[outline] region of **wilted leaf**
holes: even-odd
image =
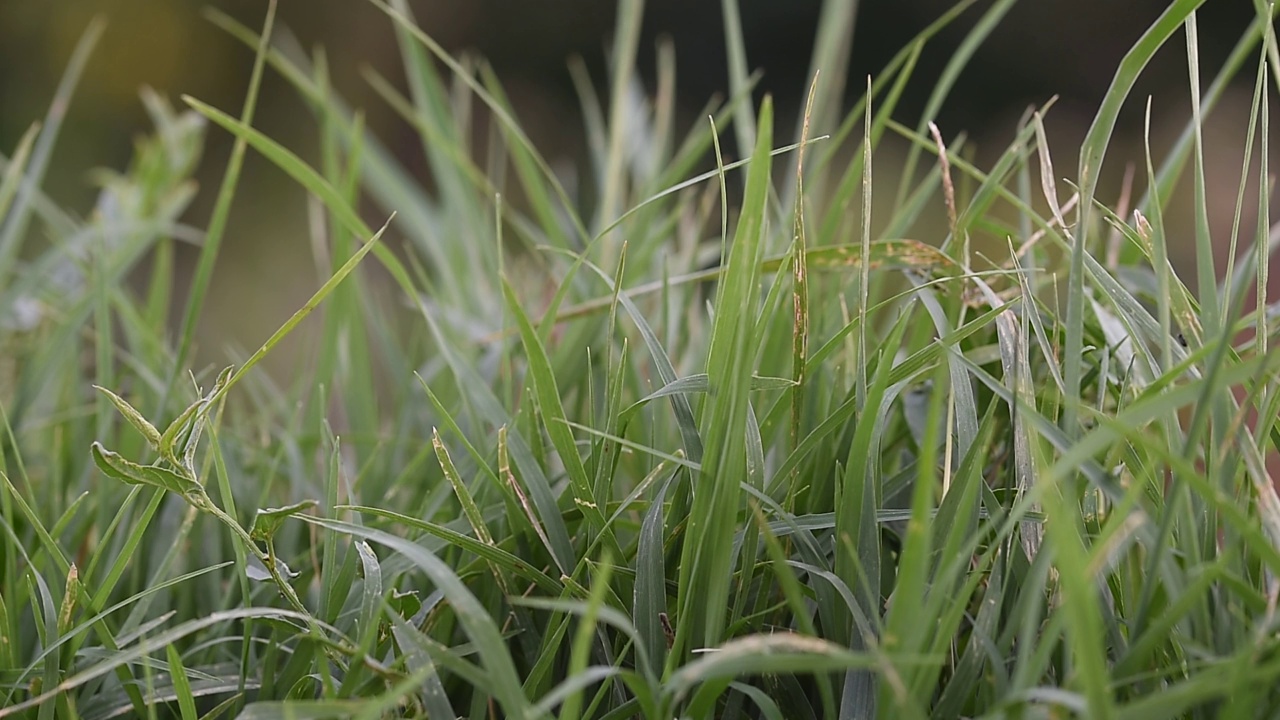
[[[194,455],[199,442],[211,403],[230,378],[233,368],[229,366],[220,373],[210,391],[189,406],[164,432],[159,443],[159,449],[162,456],[174,465],[185,468],[194,475]]]
[[[161,433],[129,403],[108,389],[95,385],[94,388],[107,396],[125,418],[148,442],[154,449],[159,449],[161,442]]]
[[[98,467],[107,475],[128,484],[147,485],[179,494],[190,501],[204,496],[204,488],[195,480],[163,467],[152,465],[142,465],[129,461],[117,453],[106,449],[99,442],[94,442],[91,447],[93,458]]]
[[[274,582],[273,576],[257,557],[249,554],[246,565],[246,576],[251,580],[258,582]],[[288,581],[298,577],[299,573],[291,570],[283,560],[277,557],[274,562],[282,577]]]
[[[308,499],[301,502],[278,508],[271,508],[259,510],[255,517],[250,534],[252,539],[260,541],[265,541],[270,539],[288,517],[308,510],[316,506],[316,501]]]
[[[412,618],[422,607],[422,600],[417,591],[408,591],[402,592],[392,587],[391,594],[386,599],[388,606],[403,618],[408,619]]]
[[[940,250],[920,241],[908,239],[889,239],[870,243],[869,269],[878,269],[885,266],[909,268],[941,274],[952,275],[961,271],[955,260]],[[858,268],[862,267],[862,249],[860,244],[843,244],[811,249],[806,253],[806,261],[809,269],[814,271]],[[761,268],[767,272],[776,270],[786,258],[775,258],[766,261]]]
[[[58,618],[58,624],[59,634],[65,634],[71,627],[71,621],[76,605],[76,599],[80,588],[79,573],[77,566],[72,562],[66,580],[66,587]]]
[[[268,582],[272,580],[270,573],[254,558],[251,555],[245,567],[246,576],[251,580],[258,582]]]

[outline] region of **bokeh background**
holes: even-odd
[[[88,214],[96,193],[86,171],[101,166],[123,169],[128,164],[134,135],[151,129],[137,93],[146,84],[176,102],[185,92],[237,115],[251,68],[253,54],[202,17],[205,7],[216,7],[251,27],[261,27],[266,0],[0,0],[0,152],[9,153],[32,121],[42,117],[76,41],[92,18],[101,14],[110,23],[71,107],[45,188],[59,203]],[[967,132],[981,161],[1000,155],[1026,106],[1061,96],[1046,122],[1061,176],[1072,174],[1081,140],[1123,54],[1167,5],[1166,0],[1023,0],[977,53],[938,120],[946,136]],[[581,159],[584,150],[577,101],[567,68],[570,57],[580,56],[597,79],[603,79],[606,48],[614,23],[614,3],[602,0],[412,0],[414,12],[423,28],[450,49],[484,55],[502,79],[531,137],[550,158]],[[305,232],[305,197],[264,161],[249,157],[200,336],[206,352],[228,344],[254,346],[315,289]],[[375,6],[357,0],[281,0],[277,31],[292,33],[306,47],[324,46],[338,91],[367,111],[369,123],[390,146],[416,155],[416,139],[373,94],[360,74],[368,66],[393,79],[402,79],[391,23]],[[679,98],[690,124],[711,94],[726,92],[727,76],[720,1],[714,0],[651,0],[646,6],[640,64],[652,79],[656,41],[669,37],[676,51]],[[739,0],[749,62],[764,72],[760,92],[770,92],[787,110],[779,118],[793,118],[803,91],[821,0]],[[1145,74],[1119,127],[1102,188],[1104,198],[1118,193],[1126,162],[1141,161],[1142,97],[1153,96],[1155,150],[1168,146],[1189,115],[1185,44],[1177,38]],[[1229,234],[1242,159],[1253,80],[1249,70],[1206,124],[1213,228],[1217,238]],[[877,72],[909,39],[948,8],[952,0],[861,0],[850,79]],[[305,155],[315,157],[312,119],[283,81],[268,72],[255,125]],[[1254,15],[1251,0],[1209,0],[1199,15],[1202,73],[1209,79]],[[914,125],[937,75],[988,2],[981,2],[928,47],[898,114]],[[203,227],[231,145],[230,136],[211,128],[199,176],[204,190],[188,214],[188,222]],[[1189,241],[1189,218],[1173,216],[1171,241]],[[878,172],[893,165],[892,149],[877,157]],[[184,248],[180,270],[188,273],[196,251]],[[1253,227],[1250,208],[1243,227]]]

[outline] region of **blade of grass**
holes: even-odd
[[[738,516],[740,503],[737,481],[745,469],[745,433],[754,350],[748,346],[756,323],[753,309],[759,281],[758,267],[766,213],[766,197],[770,166],[768,152],[772,136],[772,104],[767,99],[760,111],[759,134],[749,173],[741,218],[727,259],[727,270],[719,285],[707,370],[712,392],[704,417],[701,434],[707,439],[703,467],[694,497],[682,562],[680,606],[681,623],[671,658],[683,656],[694,643],[713,648],[724,637],[724,614],[728,599],[733,519]]]
[[[173,360],[160,406],[164,404],[191,351],[197,324],[220,248],[231,206],[239,180],[244,156],[248,143],[244,136],[239,136],[233,145],[193,276],[181,327],[180,340]],[[257,50],[239,122],[247,128],[252,124],[276,10],[276,0],[269,0],[260,41]]]
[[[3,214],[4,221],[0,228],[0,279],[7,281],[20,250],[31,216],[35,196],[48,170],[54,148],[73,96],[94,49],[107,24],[101,17],[96,17],[88,25],[78,41],[60,80],[36,141],[31,150],[30,162],[26,169],[25,177],[8,212]]]
[[[1067,313],[1063,354],[1068,361],[1063,373],[1067,403],[1064,407],[1062,427],[1073,437],[1078,435],[1073,404],[1080,399],[1082,371],[1078,359],[1083,351],[1083,313],[1085,258],[1089,251],[1093,204],[1102,165],[1120,111],[1139,75],[1155,54],[1204,0],[1175,0],[1148,29],[1124,57],[1082,144],[1078,172],[1081,199],[1077,207],[1076,231],[1071,248],[1071,258],[1067,291]]]
[[[545,428],[565,467],[574,490],[575,503],[596,532],[605,532],[605,547],[621,555],[621,551],[611,533],[604,529],[604,517],[600,509],[600,501],[592,492],[591,483],[568,426],[553,370],[541,341],[515,295],[509,283],[504,280],[503,289],[509,310],[517,322],[530,366],[529,370],[538,404],[545,418]]]
[[[340,521],[302,516],[305,521],[319,527],[377,543],[390,548],[404,556],[427,574],[434,584],[444,592],[457,617],[476,646],[492,684],[486,689],[496,697],[508,717],[525,718],[529,716],[529,707],[514,666],[497,627],[485,610],[452,570],[436,556],[421,546],[387,533]]]

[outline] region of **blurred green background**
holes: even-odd
[[[86,171],[99,166],[123,169],[129,161],[134,135],[151,130],[137,92],[145,84],[175,102],[186,93],[238,115],[252,62],[252,52],[206,21],[201,12],[211,6],[254,28],[262,26],[265,0],[55,0],[45,2],[0,1],[0,152],[9,153],[32,121],[42,117],[78,37],[96,15],[109,23],[71,107],[44,191],[74,212],[90,213],[96,191]],[[1025,0],[1014,9],[962,75],[938,122],[947,138],[966,131],[981,163],[1001,153],[1025,108],[1061,96],[1046,122],[1060,177],[1074,175],[1076,150],[1121,57],[1167,4],[1162,0]],[[430,1],[411,3],[420,25],[452,51],[470,51],[487,58],[503,81],[528,133],[548,158],[571,168],[583,161],[581,114],[566,65],[579,55],[602,88],[606,50],[614,19],[614,3],[603,0],[514,1],[510,0]],[[220,357],[224,345],[254,346],[315,289],[316,275],[307,244],[305,196],[277,171],[250,153],[201,332],[204,358]],[[355,0],[282,0],[276,36],[292,35],[306,48],[325,48],[336,87],[354,106],[366,108],[369,123],[410,168],[423,172],[415,138],[373,94],[361,73],[368,66],[399,83],[402,79],[390,22],[374,5]],[[668,37],[675,49],[679,97],[686,123],[702,122],[697,113],[711,95],[726,92],[727,78],[720,2],[659,0],[647,3],[639,64],[651,83],[657,40]],[[764,71],[759,91],[773,93],[791,119],[806,87],[810,49],[821,4],[819,0],[742,0],[740,4],[750,66]],[[879,68],[916,33],[950,7],[952,0],[864,0],[858,7],[858,31],[848,74],[852,84]],[[1206,124],[1214,236],[1230,234],[1253,79],[1249,70]],[[1180,130],[1189,114],[1185,51],[1175,41],[1140,82],[1132,97],[1153,96],[1153,148],[1158,154]],[[315,157],[313,122],[291,89],[268,70],[255,125],[306,157]],[[1254,15],[1250,0],[1209,0],[1200,14],[1201,58],[1206,83]],[[988,2],[980,2],[927,48],[900,112],[913,125],[941,69]],[[1142,103],[1135,101],[1123,117],[1108,162],[1104,198],[1119,194],[1126,162],[1141,162]],[[211,128],[199,175],[203,188],[186,221],[204,226],[232,142],[226,134]],[[183,247],[179,256],[179,289],[195,258],[195,248]],[[892,176],[893,147],[877,154],[878,177]],[[1187,242],[1191,231],[1179,233],[1176,215],[1172,243]],[[1256,215],[1247,207],[1243,227],[1250,228]]]

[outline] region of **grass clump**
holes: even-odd
[[[966,60],[1013,3],[988,6],[913,128],[893,118],[924,44],[974,3],[961,2],[864,86],[843,81],[854,17],[831,1],[815,46],[810,97],[792,138],[767,98],[756,107],[733,2],[725,2],[732,94],[682,137],[675,132],[672,53],[661,48],[655,94],[640,95],[635,61],[642,2],[621,2],[606,98],[578,73],[591,167],[583,187],[566,184],[528,139],[484,61],[450,56],[415,24],[405,1],[374,2],[396,29],[408,94],[371,72],[367,81],[420,135],[434,190],[427,193],[330,87],[324,54],[306,54],[268,19],[261,34],[214,13],[213,22],[258,52],[255,73],[239,118],[188,97],[184,111],[144,94],[156,126],[125,175],[103,175],[99,207],[84,221],[58,208],[38,190],[68,100],[100,29],[87,31],[49,113],[0,167],[0,268],[3,440],[0,444],[0,717],[792,717],[1269,717],[1279,712],[1276,610],[1280,507],[1265,461],[1279,449],[1277,369],[1265,292],[1271,243],[1268,97],[1280,69],[1268,5],[1202,93],[1193,2],[1174,2],[1126,56],[1081,150],[1075,180],[1063,185],[1037,107],[990,169],[980,169],[932,122]],[[256,351],[225,369],[187,368],[245,151],[260,153],[309,191],[317,260],[330,270],[314,297]],[[1130,211],[1098,201],[1099,170],[1133,83],[1159,48],[1183,39],[1192,72],[1194,118],[1168,155],[1146,158],[1146,192]],[[1246,178],[1258,177],[1256,227],[1235,226],[1228,272],[1213,267],[1199,126],[1233,75],[1257,62]],[[285,77],[313,111],[320,137],[314,165],[251,126],[257,86],[265,71]],[[237,139],[207,231],[180,224],[208,123]],[[1196,190],[1198,285],[1194,293],[1170,267],[1165,218],[1174,184],[1189,169]],[[313,311],[323,316],[304,360],[283,380],[252,369]],[[203,241],[178,333],[169,334],[174,242]],[[896,137],[911,147],[896,192],[880,182],[879,150]],[[356,206],[365,199],[390,219],[376,233]],[[928,236],[930,208],[946,211],[946,232]],[[123,282],[149,256],[142,293]],[[56,242],[24,247],[33,223]],[[730,133],[743,158],[730,161],[720,147]]]

